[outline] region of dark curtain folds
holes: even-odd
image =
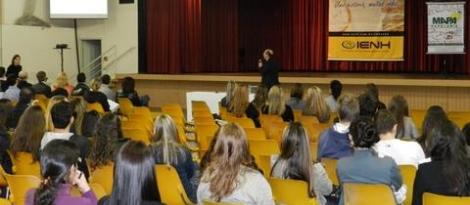
[[[146,6],[147,18],[147,48],[147,72],[152,73],[225,72],[257,72],[256,64],[264,48],[272,48],[275,52],[275,58],[282,66],[284,72],[378,72],[401,73],[440,73],[444,72],[466,74],[470,74],[470,53],[463,55],[426,55],[427,33],[426,25],[427,17],[425,0],[406,0],[405,9],[405,26],[404,61],[392,62],[364,62],[342,61],[327,61],[328,23],[328,0],[156,0],[147,0]],[[466,5],[466,50],[470,47],[468,39],[470,35],[468,31],[470,19],[470,5]]]

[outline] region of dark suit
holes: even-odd
[[[275,85],[278,85],[279,83],[279,76],[280,66],[275,62],[271,59],[267,61],[263,61],[263,66],[261,67],[261,71],[262,79],[261,84],[268,88],[268,89]]]
[[[42,94],[46,96],[47,97],[51,97],[51,87],[43,82],[41,82],[36,84],[32,87],[36,95],[37,94]]]

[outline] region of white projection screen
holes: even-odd
[[[108,18],[108,0],[50,0],[50,18],[63,19],[79,19],[83,18],[85,19],[104,18]]]

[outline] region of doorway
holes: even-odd
[[[90,40],[86,39],[88,40],[82,40],[81,43],[82,52],[81,65],[82,65],[81,72],[85,73],[88,81],[99,76],[101,76],[102,67],[101,50],[101,40],[98,40],[94,39]]]

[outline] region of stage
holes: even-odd
[[[340,80],[343,84],[343,92],[357,94],[363,92],[365,83],[375,83],[379,88],[381,101],[387,104],[390,98],[399,94],[404,96],[408,101],[410,109],[423,110],[432,105],[440,105],[448,111],[470,111],[470,78],[467,76],[431,75],[419,74],[404,74],[350,73],[280,73],[280,82],[287,93],[294,83],[304,83],[306,87],[314,85],[319,86],[323,91],[323,95],[328,95],[329,89],[329,82],[335,79]],[[126,76],[132,76],[136,81],[136,88],[140,95],[145,94],[151,96],[150,107],[157,107],[169,103],[179,103],[186,108],[186,93],[198,91],[224,92],[226,82],[232,80],[251,85],[257,85],[260,81],[260,76],[256,73],[198,73],[196,74],[180,74],[176,75],[166,74],[117,74],[115,78],[120,79]]]

